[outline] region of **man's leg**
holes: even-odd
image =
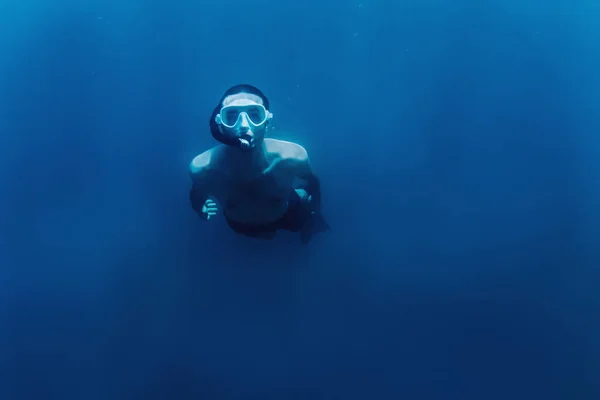
[[[312,208],[308,200],[308,196],[304,190],[299,189],[292,192],[290,195],[288,210],[280,221],[280,229],[282,229],[294,232],[299,232],[303,243],[308,243],[314,234],[327,231],[329,227],[320,213],[313,212]]]

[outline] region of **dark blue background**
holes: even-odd
[[[600,130],[600,5],[595,1],[392,0],[334,1],[82,1],[0,0],[0,400],[85,399],[597,399],[600,395],[600,238],[600,142],[596,136]],[[259,86],[271,100],[276,137],[298,141],[307,148],[324,187],[324,208],[333,229],[304,248],[291,233],[269,242],[247,240],[230,232],[221,218],[203,224],[189,207],[187,165],[196,154],[215,144],[208,132],[208,115],[227,86],[244,82]]]

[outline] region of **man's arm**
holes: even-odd
[[[189,167],[190,176],[192,181],[192,186],[189,193],[189,197],[192,207],[201,217],[205,217],[202,211],[204,205],[209,196],[207,177],[209,159],[205,152],[192,160]]]
[[[209,197],[203,189],[202,184],[195,180],[194,181],[190,190],[189,195],[191,206],[194,210],[197,213],[201,216],[204,217],[202,210],[204,204]]]
[[[302,182],[301,188],[304,189],[311,198],[311,204],[315,211],[320,211],[321,203],[321,187],[319,178],[316,175],[313,170],[305,148],[300,147],[300,149],[296,157],[296,170],[297,176]]]

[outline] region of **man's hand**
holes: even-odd
[[[308,202],[309,198],[309,196],[305,189],[299,188],[297,189],[295,189],[295,190],[297,194],[300,198],[303,203],[306,202]]]
[[[209,199],[207,199],[203,205],[202,208],[201,213],[201,217],[206,220],[208,220],[212,217],[216,215],[218,210],[217,205],[213,200]]]
[[[312,196],[308,194],[306,190],[299,188],[301,189],[295,189],[296,192],[300,198],[301,202],[309,206],[311,210],[311,213],[314,213],[313,201]]]

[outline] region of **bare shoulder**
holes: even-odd
[[[308,162],[308,155],[306,149],[302,146],[296,143],[280,140],[274,139],[270,139],[265,139],[265,144],[268,152],[273,155],[277,158],[283,160],[287,160],[301,162]]]
[[[214,147],[198,155],[190,162],[189,167],[189,172],[193,179],[194,178],[201,177],[214,168],[214,165],[217,154],[218,147]]]

